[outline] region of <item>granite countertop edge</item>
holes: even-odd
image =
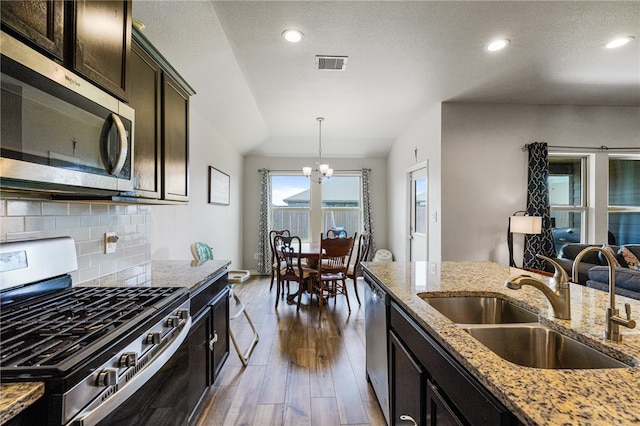
[[[5,423],[20,413],[35,402],[44,395],[44,382],[22,382],[20,383],[4,383],[0,385],[0,425]]]
[[[525,286],[522,290],[516,291],[505,288],[503,284],[508,277],[523,273],[535,275],[515,268],[504,267],[492,262],[367,262],[364,267],[389,293],[394,300],[495,396],[525,424],[532,425],[585,424],[626,424],[640,422],[640,366],[623,369],[558,370],[529,368],[513,364],[501,358],[422,300],[419,294],[427,292],[437,296],[460,295],[482,295],[503,297],[531,311],[538,312],[541,323],[625,362],[637,364],[640,354],[640,331],[621,328],[624,343],[604,342],[601,337],[604,326],[605,308],[608,304],[608,293],[571,283],[572,320],[557,320],[551,316],[548,301],[539,290]],[[630,302],[635,319],[640,313],[640,301],[617,296],[617,303],[620,307]],[[541,280],[548,282],[548,278],[536,275]]]

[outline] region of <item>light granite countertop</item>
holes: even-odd
[[[637,365],[640,358],[640,330],[621,327],[622,343],[603,341],[602,334],[605,324],[605,312],[609,299],[608,293],[571,283],[571,320],[558,320],[552,317],[550,305],[541,291],[527,285],[518,291],[505,288],[504,281],[511,276],[523,273],[535,276],[548,283],[548,278],[513,268],[504,267],[491,262],[367,262],[364,268],[377,278],[393,298],[430,334],[435,338],[476,378],[526,425],[627,425],[640,423],[640,366],[618,369],[557,370],[529,368],[510,363],[495,354],[420,298],[419,293],[432,292],[438,295],[498,295],[530,310],[539,312],[539,319],[543,324],[563,333],[631,365]],[[640,320],[640,300],[616,296],[617,306],[624,314],[624,303],[630,303],[634,320]]]
[[[26,382],[24,383],[4,383],[0,385],[0,425],[5,423],[28,407],[44,395],[44,382]]]
[[[170,260],[168,261],[153,261],[128,269],[124,272],[116,273],[80,283],[79,286],[104,287],[150,286],[157,287],[187,287],[191,293],[202,285],[208,282],[210,278],[229,266],[231,262],[226,260],[189,261],[185,260]]]
[[[229,266],[231,262],[226,260],[190,261],[174,260],[176,261],[154,261],[128,269],[124,272],[111,274],[93,280],[82,282],[77,286],[90,287],[116,287],[137,286],[160,287],[186,287],[190,292],[194,292],[213,277]],[[39,382],[31,383],[10,383],[2,384],[0,388],[0,424],[2,424],[21,412],[44,394],[44,383]]]

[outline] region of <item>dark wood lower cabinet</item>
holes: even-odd
[[[410,418],[418,425],[424,424],[426,406],[423,404],[425,397],[425,388],[427,381],[427,377],[424,370],[412,356],[394,332],[390,330],[389,335],[389,363],[392,373],[390,376],[391,393],[390,398],[391,408],[391,420],[393,424],[412,426]]]
[[[521,425],[518,419],[479,382],[432,337],[411,318],[399,305],[392,301],[390,312],[389,376],[391,391],[391,412],[394,417],[394,425],[412,425],[412,421],[404,422],[400,419],[401,414],[409,416],[420,426],[446,426],[459,425],[502,426]],[[419,397],[420,405],[415,401]]]
[[[197,416],[203,397],[217,378],[229,354],[229,335],[228,331],[229,319],[229,304],[228,273],[212,278],[211,282],[200,287],[191,298],[192,325],[188,337],[189,362],[188,381],[188,396],[189,422],[191,423]]]
[[[427,381],[426,403],[427,413],[427,425],[450,426],[463,426],[464,424],[460,418],[456,415],[442,396],[436,386],[431,381]]]

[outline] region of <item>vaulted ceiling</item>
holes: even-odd
[[[275,156],[313,156],[317,154],[318,116],[326,117],[322,127],[323,156],[386,157],[392,142],[426,110],[441,102],[479,102],[543,104],[640,106],[640,2],[636,1],[306,1],[161,1],[134,1],[133,16],[145,23],[144,33],[198,92],[192,102],[207,123],[242,153]],[[345,71],[318,71],[315,62],[316,55],[349,56]],[[634,41],[618,49],[604,49],[604,44],[617,36],[635,36]],[[303,32],[304,39],[295,45],[285,41],[280,34],[290,27]],[[486,44],[496,38],[510,39],[510,45],[500,52],[486,52]]]

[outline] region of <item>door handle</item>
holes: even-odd
[[[111,117],[116,129],[118,136],[118,155],[114,165],[109,172],[110,174],[115,176],[119,174],[123,167],[127,157],[128,153],[128,143],[126,131],[122,122],[119,116],[112,112]]]

